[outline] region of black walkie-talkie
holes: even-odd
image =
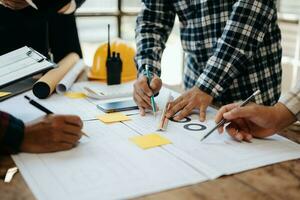
[[[107,84],[109,85],[120,84],[121,82],[122,65],[122,61],[120,55],[120,53],[114,51],[111,56],[110,41],[110,26],[108,23],[108,37],[107,56],[106,64],[107,78]]]

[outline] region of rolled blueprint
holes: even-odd
[[[56,87],[56,86],[71,69],[78,61],[80,59],[77,53],[70,53],[65,57],[58,63],[58,67],[49,71],[34,84],[33,88],[33,92],[35,96],[42,99],[46,98],[50,95],[52,94]]]
[[[56,92],[60,94],[65,93],[73,84],[76,80],[80,73],[84,70],[85,66],[85,65],[82,59],[80,59],[75,65],[64,77],[58,84],[56,87]]]

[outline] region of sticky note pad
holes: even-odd
[[[85,93],[79,92],[67,92],[63,94],[68,97],[73,99],[77,99],[86,98],[87,97]]]
[[[166,138],[159,135],[160,134],[152,133],[153,134],[148,134],[141,136],[136,136],[129,139],[136,144],[138,146],[143,149],[147,149],[164,145],[169,144],[171,144],[171,141]]]
[[[0,97],[4,97],[11,94],[11,92],[1,92],[0,90]]]
[[[97,117],[99,120],[105,123],[112,123],[116,122],[127,121],[131,119],[126,115],[122,113],[117,112],[115,113],[110,113],[98,116]]]

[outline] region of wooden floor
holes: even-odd
[[[231,199],[254,200],[300,200],[300,159],[298,159],[260,168],[229,176],[224,176],[215,180],[194,185],[171,190],[138,198],[142,200],[166,199],[179,200],[187,199],[192,200],[196,199],[223,200]],[[0,200],[33,200],[35,199],[19,172],[14,178],[10,184],[5,184],[1,179],[0,184]],[[9,155],[0,157],[0,178],[3,179],[7,169],[15,165]],[[300,132],[286,130],[281,134],[300,144]]]

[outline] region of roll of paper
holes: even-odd
[[[70,88],[76,80],[80,73],[84,70],[85,66],[85,65],[82,59],[80,59],[75,65],[64,77],[58,84],[56,87],[56,92],[60,94],[64,93],[68,90],[70,89]]]
[[[49,71],[34,84],[33,88],[33,92],[35,96],[42,99],[46,98],[50,95],[52,94],[56,87],[56,86],[63,78],[72,68],[78,61],[80,59],[77,53],[70,53],[65,57],[58,63],[58,67]]]

